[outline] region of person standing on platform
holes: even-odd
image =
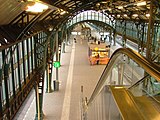
[[[74,43],[76,43],[77,42],[75,37],[74,39]]]

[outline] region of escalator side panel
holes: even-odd
[[[117,104],[118,108],[121,113],[121,117],[122,115],[123,120],[144,120],[144,118],[142,114],[140,114],[140,112],[137,107],[134,101],[132,100],[130,95],[129,95],[124,87],[117,87],[116,89],[116,86],[110,86],[111,91],[116,104]]]

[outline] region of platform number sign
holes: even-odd
[[[59,61],[55,61],[53,64],[53,65],[55,68],[59,68],[60,66],[60,62]]]

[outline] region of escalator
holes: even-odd
[[[127,48],[120,48],[114,52],[99,81],[89,100],[83,101],[83,112],[82,119],[85,120],[160,120],[160,68],[158,65],[147,60],[144,57],[132,50]]]

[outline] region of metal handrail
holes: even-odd
[[[112,67],[119,55],[123,54],[128,56],[129,57],[133,60],[139,65],[149,74],[157,80],[160,81],[160,67],[154,63],[148,60],[144,57],[138,53],[129,48],[120,48],[116,50],[112,55],[101,76],[92,94],[90,99],[89,100],[87,104],[88,106],[91,103],[101,90],[102,89],[107,78],[109,74]]]

